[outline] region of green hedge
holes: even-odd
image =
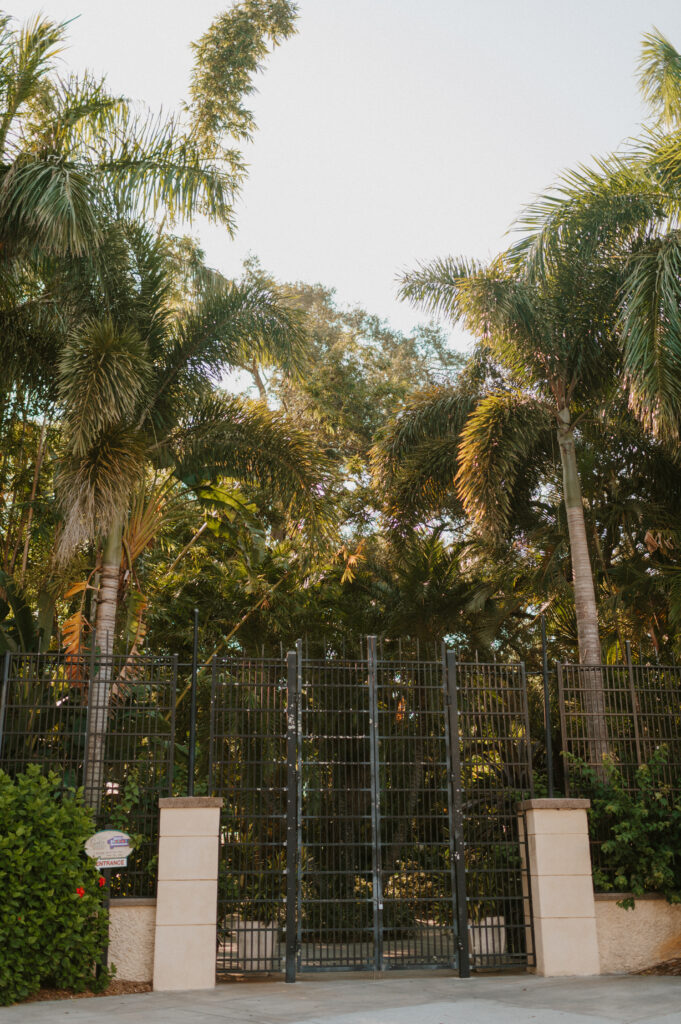
[[[14,780],[0,770],[0,989],[0,1006],[23,999],[42,987],[102,990],[108,983],[112,974],[99,966],[108,934],[108,915],[103,905],[104,893],[99,871],[84,853],[84,841],[95,831],[91,814],[83,804],[81,794],[61,793],[61,779],[53,773],[45,777],[35,765]]]
[[[672,779],[668,766],[669,755],[666,746],[662,745],[653,753],[648,762],[636,769],[633,787],[615,761],[606,759],[602,771],[597,773],[576,758],[569,758],[576,770],[578,791],[592,800],[589,817],[591,840],[597,846],[593,874],[596,891],[631,893],[619,903],[626,908],[633,908],[635,897],[650,893],[660,893],[671,903],[681,903],[681,780]]]

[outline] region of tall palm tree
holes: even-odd
[[[580,418],[606,406],[612,391],[617,354],[614,308],[619,270],[617,264],[585,262],[567,248],[540,282],[530,282],[502,256],[487,266],[451,259],[437,260],[404,277],[400,294],[430,311],[462,323],[476,335],[480,348],[500,373],[495,386],[485,388],[477,396],[469,390],[437,390],[399,418],[392,431],[378,444],[375,458],[380,471],[399,451],[405,466],[394,474],[403,494],[444,499],[453,490],[476,527],[497,536],[508,531],[519,511],[552,470],[555,438],[562,468],[563,493],[570,543],[580,662],[588,666],[599,666],[602,658],[594,582],[576,454]],[[590,740],[597,761],[608,750],[603,718],[604,700],[599,673],[594,672],[591,679]]]
[[[679,439],[681,424],[681,55],[659,31],[644,35],[638,81],[652,118],[642,137],[631,140],[615,154],[563,174],[554,188],[524,210],[515,227],[523,236],[510,250],[510,260],[531,280],[540,281],[558,263],[567,244],[585,260],[619,259],[626,269],[618,296],[618,316],[623,378],[627,386],[630,408],[656,437]]]
[[[12,255],[82,253],[96,249],[104,224],[113,211],[153,214],[162,207],[181,217],[200,212],[231,224],[233,194],[238,182],[232,169],[206,157],[201,145],[178,120],[135,111],[127,99],[110,94],[104,83],[91,76],[59,78],[55,73],[56,60],[65,43],[66,26],[38,16],[21,28],[15,28],[9,16],[0,17],[0,251],[4,260]]]
[[[18,28],[11,16],[0,14],[0,330],[0,349],[4,370],[0,394],[25,377],[37,377],[43,362],[35,359],[36,348],[49,367],[49,339],[42,342],[43,328],[35,330],[36,315],[52,297],[41,279],[45,261],[97,254],[113,220],[121,218],[144,221],[159,215],[179,222],[200,215],[224,225],[230,233],[234,226],[234,200],[246,172],[238,145],[255,130],[253,115],[243,106],[268,51],[295,32],[296,6],[289,0],[240,0],[218,17],[194,46],[195,62],[191,77],[189,101],[176,116],[157,115],[110,92],[105,82],[87,73],[80,77],[58,75],[57,61],[66,43],[67,25],[38,16]],[[34,330],[24,328],[28,311]]]
[[[304,348],[305,330],[299,314],[271,290],[229,282],[214,273],[198,294],[180,306],[173,302],[175,257],[171,257],[164,237],[134,226],[123,232],[119,223],[110,240],[104,271],[88,262],[68,304],[85,312],[65,339],[59,365],[59,411],[63,428],[64,453],[58,470],[57,489],[65,518],[60,544],[65,558],[82,542],[100,542],[102,551],[95,625],[101,667],[92,687],[91,706],[102,713],[91,717],[88,757],[88,798],[94,803],[100,795],[103,741],[110,688],[123,543],[123,528],[131,497],[148,470],[171,472],[188,488],[198,488],[223,475],[269,488],[284,504],[291,519],[311,532],[328,528],[325,486],[330,464],[312,438],[262,403],[246,401],[215,387],[228,370],[243,362],[245,350],[296,366]]]

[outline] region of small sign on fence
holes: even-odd
[[[103,830],[90,837],[85,844],[85,851],[88,856],[96,861],[97,868],[104,869],[126,866],[128,857],[133,849],[130,836],[122,831],[114,830]]]

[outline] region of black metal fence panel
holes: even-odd
[[[664,747],[665,755],[656,767],[660,780],[675,795],[681,794],[681,667],[633,664],[629,647],[627,664],[605,664],[598,666],[558,664],[557,673],[563,754],[567,755],[564,765],[566,794],[592,796],[595,786],[607,780],[608,770],[603,768],[604,757],[620,777],[622,786],[632,794],[636,789],[636,774],[639,767],[648,762],[657,750]],[[607,822],[603,821],[591,835],[591,855],[597,881],[599,870],[606,868],[607,860],[602,851],[602,843],[610,837]]]
[[[64,792],[83,785],[97,791],[97,826],[121,828],[134,834],[135,848],[127,869],[114,874],[111,887],[118,896],[154,896],[159,797],[194,791],[222,795],[218,917],[218,970],[223,973],[294,971],[442,967],[458,969],[521,966],[532,962],[531,934],[524,915],[522,866],[516,815],[516,801],[533,793],[525,680],[523,666],[458,664],[452,652],[437,660],[397,648],[397,657],[387,657],[375,638],[369,638],[359,657],[303,659],[302,648],[278,658],[215,657],[199,669],[168,658],[114,656],[104,661],[96,648],[81,657],[60,654],[12,655],[5,659],[0,702],[0,767],[14,775],[32,762],[57,772]],[[105,679],[106,687],[93,738],[92,681]],[[198,700],[196,720],[190,713],[193,679]],[[190,752],[187,740],[196,733],[196,748]]]
[[[306,660],[302,664],[299,747],[300,811],[298,837],[298,969],[374,968],[381,941],[375,929],[374,895],[380,880],[374,835],[376,804],[376,763],[374,751],[372,702],[367,659],[333,662]]]
[[[380,844],[382,875],[382,967],[459,967],[458,958],[454,848],[449,811],[451,762],[449,757],[446,709],[445,667],[442,661],[405,660],[377,662],[378,751],[380,794]]]
[[[221,815],[221,842],[218,881],[218,927],[217,972],[278,972],[284,970],[286,909],[287,751],[287,665],[283,659],[221,659],[213,660],[211,693],[210,790],[224,799]]]
[[[450,676],[454,676],[458,714],[458,729],[465,865],[467,939],[471,967],[499,969],[534,965],[534,957],[528,887],[524,876],[527,857],[522,856],[518,826],[517,802],[534,795],[525,672],[522,664],[453,663],[450,659]]]
[[[109,699],[103,714],[104,725],[98,757],[101,788],[96,815],[98,828],[119,828],[133,834],[134,848],[126,868],[111,873],[112,895],[119,897],[155,896],[156,888],[155,870],[158,841],[158,797],[172,795],[174,757],[177,662],[175,658],[111,657],[104,666],[96,651],[82,656],[58,654],[10,654],[5,657],[0,703],[0,768],[12,776],[34,764],[58,774],[64,795],[84,785],[87,780],[88,695],[93,672],[105,670],[110,681]]]
[[[566,792],[575,791],[579,788],[579,767],[575,759],[595,771],[601,766],[604,751],[617,766],[630,788],[634,789],[636,772],[639,766],[646,763],[657,749],[664,746],[668,752],[664,774],[669,785],[678,790],[681,785],[681,666],[640,665],[630,662],[626,664],[587,666],[571,664],[558,664],[558,682],[563,750],[569,755],[566,771]],[[600,695],[603,712],[604,744],[594,744],[594,729],[590,722],[593,717],[594,693],[597,689]]]
[[[519,967],[532,962],[531,925],[527,922],[515,802],[533,793],[523,668],[461,665],[448,672],[445,660],[378,659],[376,642],[370,637],[364,658],[302,659],[300,648],[284,659],[220,660],[213,667],[210,752],[211,790],[224,798],[219,891],[218,972],[286,971],[290,981],[298,971],[448,967],[467,973],[469,944],[473,967]],[[452,718],[451,693],[459,707]]]

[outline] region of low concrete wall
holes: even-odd
[[[109,938],[109,963],[116,966],[116,979],[125,981],[152,982],[153,978],[156,913],[156,899],[112,899],[110,907]]]
[[[595,894],[596,924],[601,974],[632,973],[681,956],[681,905],[671,905],[662,897],[654,895],[636,898],[634,909],[626,910],[617,905],[617,901],[624,898],[623,894]]]

